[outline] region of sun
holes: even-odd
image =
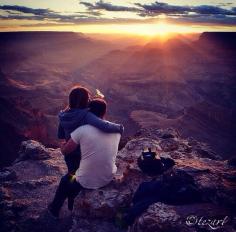
[[[129,25],[132,27],[125,29],[127,28],[123,28],[123,30],[124,30],[128,33],[136,34],[140,35],[149,36],[156,36],[158,35],[162,37],[167,36],[170,31],[168,25],[169,24],[163,23],[157,23],[155,24],[137,24]]]

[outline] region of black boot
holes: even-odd
[[[54,219],[58,219],[59,217],[59,212],[55,210],[52,206],[52,204],[49,204],[48,206],[48,210],[51,215]]]
[[[73,209],[74,202],[74,198],[72,197],[68,197],[68,210],[72,211]]]

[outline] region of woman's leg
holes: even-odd
[[[65,156],[65,160],[68,170],[68,174],[74,175],[77,169],[79,168],[80,162],[81,157],[80,152],[81,151],[77,150]]]
[[[57,189],[53,200],[49,207],[49,209],[54,216],[58,217],[59,215],[60,210],[64,202],[68,195],[69,182],[69,178],[68,175],[66,175],[62,177],[58,187]]]
[[[76,180],[75,177],[71,182],[70,189],[68,195],[68,209],[72,211],[73,210],[74,200],[75,198],[78,194],[83,188]]]
[[[83,188],[77,181],[76,183],[76,179],[71,177],[70,175],[66,175],[62,177],[59,185],[56,191],[55,197],[49,207],[49,209],[54,216],[58,217],[59,215],[60,210],[63,205],[63,204],[67,197],[68,199],[68,207],[71,211],[73,208],[74,199]]]

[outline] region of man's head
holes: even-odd
[[[101,118],[103,118],[106,113],[107,105],[106,101],[102,99],[96,98],[97,99],[93,99],[89,104],[89,106],[90,112],[91,112],[97,116]]]

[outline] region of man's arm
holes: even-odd
[[[69,139],[69,141],[61,147],[61,151],[64,156],[65,156],[76,150],[76,149],[78,145],[79,144],[75,143],[72,139]]]
[[[81,130],[81,128],[77,128],[76,130],[71,133],[71,137],[65,145],[61,147],[61,150],[62,154],[66,156],[66,155],[71,153],[71,152],[75,151],[77,147],[80,142]]]

